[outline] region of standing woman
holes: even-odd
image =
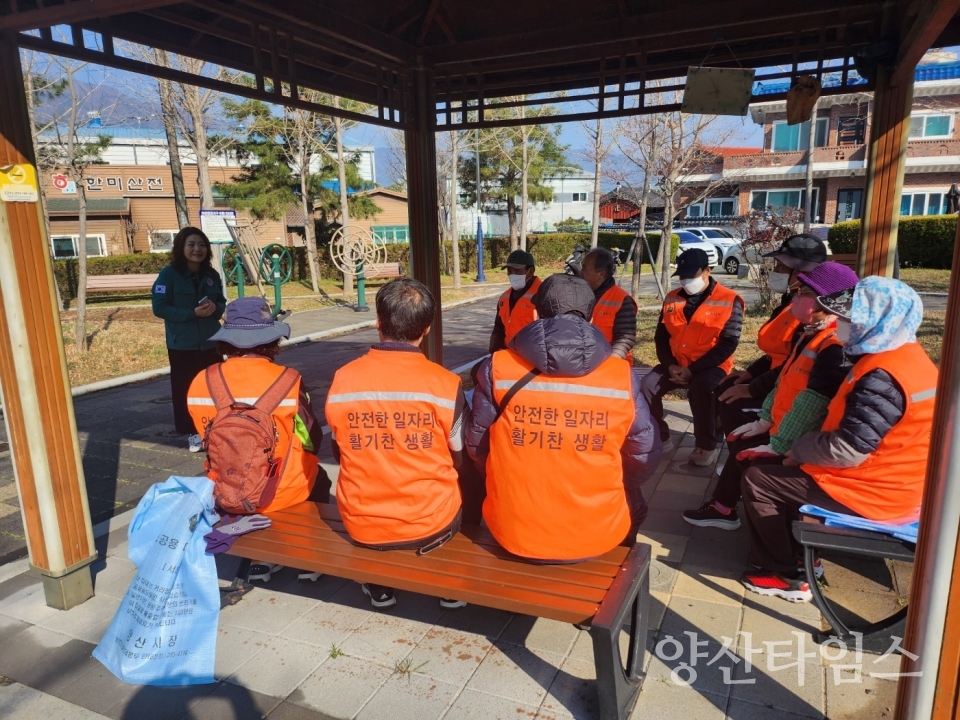
[[[180,230],[174,240],[170,264],[159,273],[152,292],[153,313],[165,321],[166,341],[168,350],[175,429],[178,434],[187,436],[191,453],[201,450],[201,439],[195,428],[187,407],[187,393],[193,379],[201,370],[222,360],[210,338],[220,327],[220,319],[224,312],[226,303],[220,276],[211,266],[211,248],[209,239],[200,229],[188,226]]]

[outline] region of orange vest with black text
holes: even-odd
[[[724,326],[732,315],[735,303],[744,304],[738,294],[717,282],[710,294],[695,310],[688,323],[684,311],[687,299],[680,295],[679,288],[668,293],[663,306],[662,321],[670,335],[671,352],[681,367],[687,367],[705,354],[716,345]],[[718,367],[728,373],[733,366],[733,359],[732,355]]]
[[[538,277],[534,277],[533,281],[511,310],[510,305],[510,295],[513,289],[508,289],[503,293],[498,301],[497,313],[505,329],[505,344],[508,346],[517,333],[529,324],[535,320],[535,310],[532,299],[540,287],[541,281]]]
[[[792,351],[794,338],[801,323],[794,317],[788,305],[775,317],[767,321],[760,329],[757,336],[757,347],[772,360],[771,369],[775,369],[783,364]]]
[[[394,351],[375,349],[337,370],[327,397],[325,414],[340,451],[340,472],[335,493],[343,522],[350,537],[361,543],[375,545],[413,541],[432,535],[450,525],[462,505],[457,475],[448,441],[453,429],[456,403],[461,385],[459,377],[427,359],[421,352]]]
[[[633,303],[632,298],[628,292],[614,284],[604,292],[594,305],[591,321],[603,334],[607,342],[612,343],[615,318],[623,303],[628,300]]]
[[[805,464],[801,466],[828,495],[865,518],[877,521],[915,519],[923,495],[934,409],[938,370],[918,343],[911,342],[891,351],[863,356],[853,367],[829,406],[822,432],[837,430],[844,415],[848,396],[860,379],[873,370],[882,368],[893,377],[904,393],[905,409],[902,417],[881,440],[879,447],[857,467],[841,468]]]
[[[836,337],[836,327],[834,322],[819,332],[799,351],[799,343],[793,350],[781,369],[776,388],[771,413],[772,428],[769,433],[776,434],[783,418],[790,411],[797,396],[807,388],[810,374],[820,351],[828,347],[840,344]]]
[[[612,356],[591,373],[578,377],[537,376],[516,393],[499,419],[489,428],[490,450],[486,463],[486,498],[483,505],[483,518],[494,537],[507,551],[525,558],[548,560],[580,560],[603,554],[623,541],[631,523],[623,482],[621,448],[636,414],[631,388],[632,369],[627,361]],[[493,397],[498,406],[515,382],[526,376],[533,366],[514,351],[502,350],[492,356]]]
[[[284,458],[289,453],[273,500],[257,510],[258,514],[281,510],[307,500],[316,480],[319,462],[316,448],[311,452],[307,451],[294,430],[295,419],[298,410],[301,381],[296,383],[272,414],[277,433],[276,458]],[[222,364],[223,377],[236,402],[254,404],[286,369],[262,357],[231,357]],[[199,433],[205,434],[207,425],[218,413],[208,387],[205,373],[201,372],[193,379],[188,392],[187,403],[190,414]]]

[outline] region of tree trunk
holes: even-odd
[[[804,209],[803,232],[809,234],[814,211],[813,204],[813,163],[815,148],[817,110],[816,103],[811,113],[808,137],[808,146],[806,162],[805,183],[805,194]]]
[[[650,160],[644,173],[644,179],[642,190],[640,212],[638,220],[639,224],[639,238],[642,243],[638,241],[634,256],[634,263],[631,284],[631,293],[635,299],[640,295],[640,279],[643,256],[646,247],[645,243],[646,239],[645,226],[648,208],[648,197],[651,185],[650,176],[658,161],[659,149],[656,140],[656,133],[651,131],[651,149]],[[663,245],[663,240],[661,236],[661,248]],[[669,260],[669,244],[667,250]],[[652,272],[656,272],[656,268],[652,268]]]
[[[528,157],[528,148],[526,128],[522,128],[521,134],[522,142],[522,160],[521,183],[521,208],[520,231],[519,245],[520,249],[526,251],[527,247],[527,229],[528,179],[529,172]]]
[[[452,131],[451,136],[451,179],[450,202],[450,220],[452,240],[453,272],[453,287],[456,291],[461,288],[461,271],[459,245],[458,209],[459,202],[458,187],[458,162],[459,158],[458,131]]]
[[[343,121],[339,118],[333,118],[337,149],[337,160],[341,214],[341,223],[345,235],[348,231],[349,223],[348,190],[346,182],[346,173],[345,168],[346,162],[343,144]],[[354,273],[344,273],[343,292],[348,295],[353,292]],[[334,104],[339,107],[339,98],[334,98]]]
[[[158,79],[161,113],[167,144],[177,218],[179,229],[190,225],[189,221],[178,138],[177,134],[175,116],[175,109],[170,81]],[[165,51],[155,50],[158,60],[164,67],[168,65]]]
[[[595,164],[595,175],[593,191],[593,203],[591,229],[591,248],[597,247],[600,217],[599,215],[600,203],[600,181],[602,165],[602,156],[601,158],[603,137],[602,138],[603,121],[598,118],[595,140],[595,150],[594,154]],[[637,283],[639,283],[639,274],[635,268],[634,272],[637,277]]]
[[[516,199],[511,195],[506,198],[507,210],[507,215],[509,231],[511,251],[519,249],[520,245],[519,239],[518,226],[516,214]]]
[[[309,191],[309,175],[308,171],[310,158],[307,157],[306,162],[301,164],[300,172],[302,208],[304,213],[304,234],[307,258],[312,290],[315,295],[320,293],[318,270],[316,234],[313,207]]]
[[[661,238],[659,257],[661,276],[661,284],[664,294],[670,292],[670,255],[672,240],[672,234],[674,218],[674,200],[672,192],[665,191],[664,223]]]
[[[75,336],[77,352],[85,353],[87,349],[87,340],[85,320],[86,302],[87,268],[86,234],[87,212],[85,188],[82,177],[75,177],[79,207],[78,267],[77,274],[78,279],[77,290],[77,312]]]

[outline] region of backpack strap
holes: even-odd
[[[294,386],[300,380],[300,374],[292,368],[285,368],[284,371],[256,402],[254,407],[269,415],[273,413]]]
[[[205,377],[209,391],[218,412],[233,405],[235,401],[225,380],[222,369],[222,363],[218,363],[207,367],[205,371]]]
[[[542,373],[538,368],[534,368],[514,383],[502,399],[497,408],[497,413],[494,422],[496,422],[502,415],[515,395],[525,386],[537,376]]]

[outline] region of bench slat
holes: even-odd
[[[157,278],[157,274],[130,274],[126,275],[87,275],[87,289],[93,291],[145,290],[151,289]]]

